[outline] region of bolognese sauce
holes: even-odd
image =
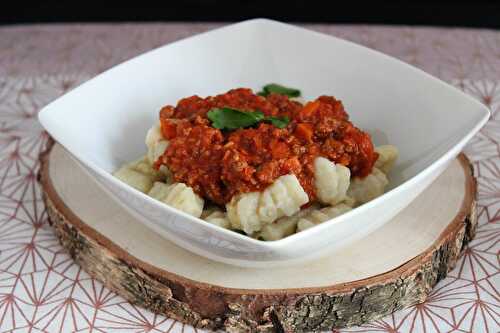
[[[162,134],[169,142],[168,150],[156,161],[155,168],[166,165],[173,175],[174,181],[185,183],[202,197],[220,205],[229,202],[234,195],[255,191],[262,191],[282,175],[295,174],[312,203],[316,199],[313,162],[316,157],[322,156],[348,167],[353,176],[363,177],[369,174],[378,156],[374,149],[370,136],[352,124],[341,102],[330,96],[322,96],[304,105],[283,95],[271,94],[265,97],[254,94],[250,89],[240,88],[231,90],[224,94],[204,98],[193,96],[180,100],[176,106],[164,106],[160,112],[160,121]],[[228,107],[248,112],[261,111],[265,116],[286,117],[290,120],[285,128],[278,128],[269,123],[261,122],[253,127],[236,129],[230,131],[214,128],[206,115],[211,109]]]

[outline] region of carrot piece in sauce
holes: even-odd
[[[313,135],[314,135],[312,126],[310,124],[304,123],[299,123],[296,128],[294,134],[299,138],[307,142],[312,142]]]
[[[316,100],[312,102],[308,102],[300,112],[303,117],[309,117],[319,108],[321,103],[319,100]]]

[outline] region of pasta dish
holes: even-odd
[[[259,94],[247,88],[233,89],[223,94],[202,98],[197,95],[181,99],[176,105],[166,105],[159,111],[159,121],[148,131],[145,141],[148,150],[145,156],[120,168],[114,175],[131,186],[166,204],[220,227],[233,230],[261,240],[277,240],[327,221],[383,194],[388,182],[387,175],[397,159],[398,150],[392,145],[374,147],[370,136],[352,123],[341,101],[331,96],[321,96],[306,103],[300,98],[300,90],[269,83]]]

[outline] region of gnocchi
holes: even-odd
[[[396,146],[390,145],[383,145],[375,147],[375,151],[379,154],[377,161],[375,163],[375,167],[376,167],[386,174],[392,169],[398,157],[399,152]]]
[[[146,193],[150,190],[153,185],[153,181],[151,177],[138,171],[134,170],[127,166],[125,166],[114,172],[114,176],[132,187],[144,193]]]
[[[122,167],[114,173],[115,177],[128,184],[138,190],[144,193],[148,192],[152,187],[154,182],[157,181],[165,180],[165,175],[162,173],[154,169],[148,162],[147,158],[143,157],[133,162],[127,164]]]
[[[150,164],[152,165],[157,161],[160,156],[164,154],[164,153],[168,147],[168,141],[164,139],[162,135],[160,125],[156,124],[151,128],[149,129],[147,133],[145,142],[148,150],[147,153],[147,158]]]
[[[154,184],[148,193],[149,196],[195,217],[200,217],[202,213],[204,204],[204,200],[196,194],[194,193],[193,189],[182,183],[175,183],[168,185],[161,182],[155,182]]]
[[[297,231],[302,231],[329,220],[341,215],[351,210],[353,208],[343,203],[335,206],[326,207],[318,210],[313,210],[309,212],[299,219],[297,226]]]
[[[270,186],[262,192],[253,192],[241,194],[234,197],[226,206],[227,214],[233,228],[242,230],[248,234],[260,231],[263,225],[270,223],[283,216],[290,216],[298,212],[303,204],[307,203],[309,199],[307,194],[302,187],[295,175],[286,175],[280,177]]]
[[[388,184],[388,180],[385,174],[377,168],[375,166],[372,171],[369,175],[364,178],[358,178],[356,177],[352,179],[347,193],[349,197],[353,198],[356,204],[362,204],[372,200],[379,196],[383,194],[385,188]]]
[[[221,210],[213,210],[212,212],[203,217],[203,219],[209,223],[216,225],[225,229],[230,229],[231,225],[230,221],[227,217],[226,213]]]
[[[283,217],[272,223],[264,225],[261,231],[257,237],[268,241],[277,240],[281,239],[290,235],[296,232],[297,228],[297,224],[300,219],[313,211],[319,209],[319,205],[313,204],[312,206],[301,210],[295,214],[291,216],[287,216]]]
[[[350,177],[350,170],[346,167],[340,164],[336,164],[323,157],[317,157],[314,162],[314,172],[316,192],[319,200],[321,203],[333,206],[345,200],[348,187],[349,187]]]

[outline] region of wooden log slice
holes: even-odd
[[[91,275],[128,300],[155,312],[201,328],[260,332],[283,331],[290,332],[326,330],[362,324],[423,301],[437,282],[445,277],[448,271],[453,268],[465,245],[473,238],[476,227],[475,199],[476,185],[469,162],[464,155],[460,155],[434,183],[400,214],[380,229],[361,240],[316,261],[293,267],[260,269],[235,267],[211,261],[179,248],[142,225],[118,206],[70,156],[62,147],[56,144],[41,157],[40,181],[51,223],[62,244],[80,266]]]

